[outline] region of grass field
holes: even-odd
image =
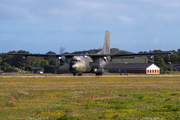
[[[37,119],[40,120],[53,119],[62,120],[70,120],[103,119],[117,119],[121,120],[132,119],[154,120],[163,119],[171,119],[180,120],[180,77],[147,77],[143,78],[133,77],[78,77],[69,78],[65,77],[60,78],[56,77],[40,77],[42,78],[32,77],[24,78],[16,77],[6,78],[0,77],[0,119],[5,120],[17,120],[15,119],[24,120],[24,119],[31,120]]]

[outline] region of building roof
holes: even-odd
[[[151,65],[155,65],[151,63],[126,63],[128,64],[122,63],[110,63],[104,68],[107,69],[111,69],[109,68],[116,69],[145,69],[151,66]]]
[[[160,68],[154,64],[152,64],[147,68],[145,69],[147,70],[160,70]]]

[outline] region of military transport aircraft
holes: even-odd
[[[21,53],[15,54],[11,53],[8,55],[19,55],[27,57],[28,56],[44,57],[53,58],[57,58],[59,62],[64,62],[68,59],[71,59],[69,63],[69,69],[71,73],[73,73],[74,77],[76,75],[81,76],[83,72],[84,73],[94,73],[97,75],[102,75],[104,71],[104,67],[108,64],[108,62],[112,61],[112,59],[126,58],[133,58],[141,56],[148,56],[164,54],[171,54],[170,52],[156,53],[148,53],[130,54],[111,54],[110,51],[110,32],[108,31],[106,31],[104,43],[104,46],[102,50],[96,54],[27,54]]]

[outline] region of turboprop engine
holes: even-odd
[[[59,67],[61,62],[66,62],[66,57],[64,56],[60,56],[62,57],[58,57],[56,64],[56,67]]]
[[[109,56],[105,57],[104,56],[104,61],[107,62],[111,61],[111,57]]]
[[[62,57],[58,57],[58,60],[60,60],[60,62],[65,62],[66,61],[66,57],[64,56],[60,56]]]

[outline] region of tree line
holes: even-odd
[[[43,68],[45,73],[54,73],[54,71],[56,68],[56,63],[57,59],[53,58],[49,59],[50,58],[36,57],[30,56],[26,58],[21,57],[23,56],[18,56],[8,55],[8,53],[27,53],[30,54],[29,51],[21,50],[17,51],[10,51],[7,53],[4,53],[0,54],[0,63],[1,69],[5,72],[19,72],[23,70],[29,71],[33,71],[33,68],[36,67],[41,67]],[[168,55],[157,55],[153,57],[148,57],[149,60],[154,61],[155,64],[161,68],[161,71],[167,71],[171,69],[166,67],[166,66],[170,61],[172,64],[176,63],[180,63],[180,49],[176,50],[178,51],[173,50],[169,51],[156,50],[150,51],[148,52],[171,52],[174,54]],[[102,49],[90,49],[92,50],[80,51],[76,51],[72,53],[65,52],[64,54],[94,54],[100,51]],[[112,54],[123,53],[131,53],[129,52],[120,50],[116,48],[112,48],[111,51]],[[45,54],[57,54],[54,52],[50,51]],[[141,51],[138,53],[149,53],[146,51]],[[62,63],[59,65],[63,65]]]
[[[180,49],[176,50],[178,51],[174,50],[166,51],[158,50],[148,51],[151,52],[170,52],[173,54],[169,55],[166,54],[162,55],[157,55],[152,58],[150,57],[148,57],[148,59],[154,61],[155,65],[156,64],[159,68],[160,66],[161,72],[170,71],[171,71],[171,68],[167,68],[167,66],[165,65],[170,64],[175,64],[180,63]],[[142,52],[141,50],[139,53],[147,53],[147,51]],[[173,70],[176,71],[175,67]]]
[[[36,57],[30,56],[26,58],[21,56],[12,55],[8,55],[8,53],[26,53],[30,54],[29,51],[19,50],[21,51],[11,51],[7,53],[2,53],[0,56],[0,63],[1,69],[5,72],[19,72],[23,70],[29,71],[33,71],[33,68],[36,67],[41,67],[43,68],[45,73],[54,73],[54,69],[56,64],[56,59],[54,58],[50,59],[41,57]],[[50,51],[45,54],[57,54],[51,51]]]

